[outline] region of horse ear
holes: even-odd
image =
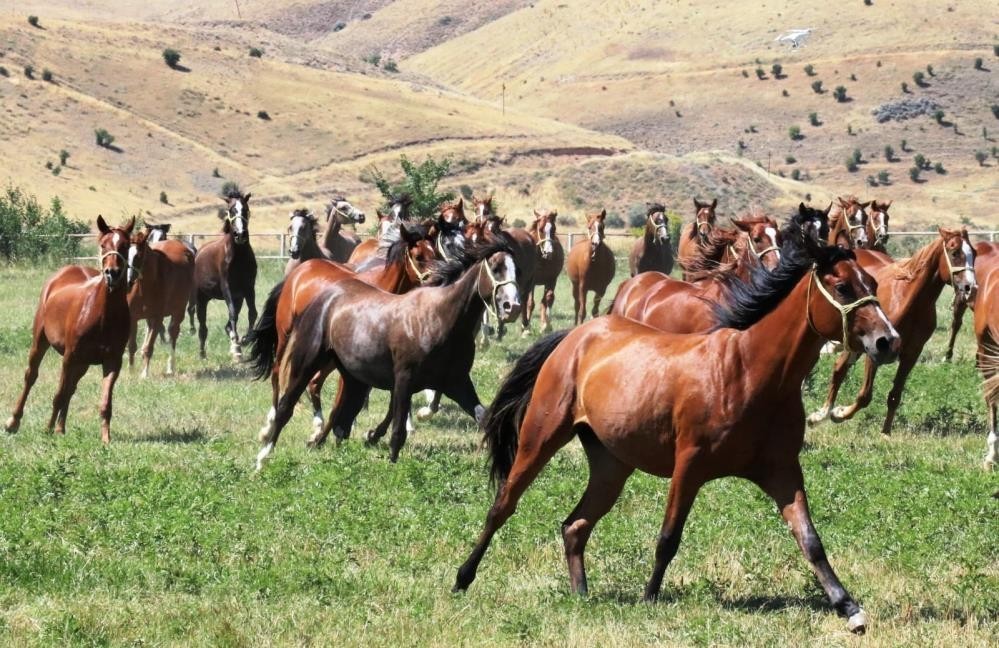
[[[734,219],[730,219],[733,225],[734,225],[740,230],[747,233],[751,231],[752,227],[751,225],[741,220]]]
[[[887,212],[891,205],[893,201],[894,200],[890,200],[883,204],[881,211],[886,212]]]
[[[401,239],[406,242],[407,246],[411,246],[419,242],[421,239],[419,232],[412,231],[411,229],[404,224],[400,224],[399,230]]]
[[[125,235],[130,236],[134,228],[136,219],[134,215],[133,215],[130,220],[128,225],[124,229]]]
[[[463,197],[459,197],[459,199],[456,205],[456,209],[463,210]]]
[[[97,223],[98,229],[101,234],[106,234],[110,232],[110,228],[107,224],[102,215],[97,216]]]
[[[694,197],[693,202],[695,209],[695,211],[699,211],[704,205],[701,203],[695,198]]]
[[[544,215],[536,209],[533,209],[534,217],[535,215],[536,220],[541,219]]]
[[[832,200],[824,211],[824,212],[827,217],[830,213],[833,207],[833,203]]]
[[[171,224],[167,223],[160,226],[164,234],[166,234],[170,231],[171,227]]]
[[[603,208],[598,216],[601,220],[605,219],[607,215],[607,212],[605,208],[604,209]]]
[[[798,210],[799,215],[804,216],[806,215],[806,209],[807,209],[804,203],[799,201],[799,205]]]
[[[867,208],[876,202],[872,200],[865,203],[860,203],[861,208]]]
[[[836,200],[838,203],[840,207],[845,209],[848,205],[848,203],[841,197],[837,197]]]
[[[718,200],[717,198],[714,198],[711,204],[711,209],[714,210],[715,210],[717,206]]]
[[[251,196],[251,193],[248,193],[244,196],[243,201],[248,204],[250,200]]]

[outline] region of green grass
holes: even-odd
[[[880,373],[873,405],[852,422],[809,429],[803,461],[815,521],[838,574],[873,619],[866,639],[851,638],[835,616],[771,503],[749,483],[727,478],[708,485],[698,499],[677,558],[667,573],[663,603],[641,604],[669,482],[638,474],[593,536],[588,553],[591,596],[582,600],[569,594],[558,527],[582,493],[586,464],[575,442],[557,455],[493,544],[471,589],[463,596],[449,594],[456,569],[471,547],[492,498],[474,424],[449,403],[432,422],[419,424],[396,466],[388,464],[386,447],[368,448],[358,439],[379,420],[388,402],[383,393],[374,395],[346,444],[315,451],[305,449],[311,414],[300,407],[263,474],[253,474],[257,434],[269,404],[269,386],[252,382],[228,360],[221,302],[210,306],[209,359],[198,360],[195,336],[181,335],[175,378],[163,378],[166,356],[159,345],[150,380],[126,373],[117,385],[111,448],[100,445],[97,420],[98,372],[91,370],[74,398],[65,438],[44,433],[58,370],[56,355],[47,357],[18,435],[0,435],[0,642],[10,645],[519,645],[848,645],[989,645],[999,633],[999,532],[995,476],[981,471],[986,421],[967,326],[953,364],[942,364],[943,328],[932,340],[910,381],[893,438],[878,435],[891,368]],[[19,391],[35,302],[47,269],[3,268],[0,301],[0,402],[9,409]],[[489,402],[507,365],[530,344],[514,331],[476,360],[475,379],[482,399]],[[824,357],[807,389],[807,407],[814,410],[823,395],[832,359]],[[569,325],[571,301],[563,278],[556,303],[556,327]],[[264,267],[259,287],[262,296],[281,271],[274,262]],[[857,389],[858,371],[843,389],[843,403]],[[947,289],[939,305],[944,317],[952,293]]]

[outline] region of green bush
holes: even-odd
[[[857,171],[858,167],[856,162],[852,156],[846,159],[845,165],[848,171],[852,173]]]
[[[925,76],[922,71],[918,71],[913,74],[913,80],[917,86],[922,87],[925,85]]]
[[[40,28],[39,20],[38,16],[34,15],[29,15],[27,19],[28,23],[33,27]]]
[[[215,178],[222,178],[221,174],[217,166],[213,169],[212,176]]]
[[[181,57],[180,52],[171,48],[167,48],[163,50],[162,55],[164,62],[171,68],[176,68],[180,61]]]
[[[795,164],[797,160],[796,159],[795,157],[791,155],[787,155],[785,158],[785,163],[790,165],[791,164]]]
[[[946,173],[946,171],[944,165],[940,162],[936,162],[933,167],[936,173],[941,175]]]
[[[862,153],[859,148],[855,148],[852,153],[852,159],[856,164],[860,164],[862,160]]]
[[[102,128],[95,129],[95,139],[97,145],[105,148],[109,147],[113,144],[115,137],[109,133],[106,129]]]
[[[901,86],[901,91],[904,93],[909,93],[909,88],[907,83],[902,81]]]
[[[886,145],[884,148],[884,154],[885,160],[889,162],[893,161],[894,157],[894,148],[890,145]]]
[[[793,180],[798,181],[801,177],[801,173],[799,169],[795,168],[791,172],[790,176]]]
[[[9,72],[6,67],[2,66],[0,66],[0,76],[5,77],[9,77]]]
[[[363,58],[364,61],[376,67],[380,65],[381,57],[379,53],[373,53]]]
[[[70,156],[69,152],[64,149],[60,150],[58,155],[61,165],[65,166]]]
[[[0,258],[8,262],[63,260],[68,257],[80,256],[81,239],[70,235],[90,232],[90,224],[68,219],[58,198],[53,198],[48,209],[41,206],[35,197],[26,193],[21,189],[10,186],[0,196]]]
[[[268,112],[264,110],[260,110],[257,114],[257,117],[262,120],[266,121],[270,121],[271,119]]]
[[[62,167],[58,166],[55,166],[52,170],[52,174],[55,176],[59,176],[61,172]]]
[[[383,66],[383,70],[394,73],[399,71],[397,63],[393,60],[389,59],[391,60],[387,60]]]
[[[933,67],[930,63],[926,67],[927,75],[928,73],[930,77],[935,76],[934,72]]]
[[[794,126],[789,127],[788,132],[789,136],[791,140],[796,141],[802,139],[801,130],[799,126],[794,125]]]
[[[890,184],[890,173],[886,170],[882,170],[877,174],[878,182],[882,185],[886,185]]]
[[[988,156],[985,151],[976,151],[974,155],[976,160],[980,166],[984,166],[984,164]]]
[[[757,67],[755,71],[756,75],[759,80],[762,80],[766,78],[766,74],[762,67]]]
[[[249,50],[249,57],[261,58],[264,54],[264,50],[260,48],[256,47],[251,47]]]
[[[161,191],[159,197],[159,201],[163,204],[169,204],[168,196],[167,195],[165,191]]]
[[[560,214],[557,218],[557,224],[566,227],[575,227],[577,224],[577,220],[574,216],[566,214],[565,216]]]
[[[919,180],[921,171],[920,167],[914,166],[909,169],[909,176],[912,181],[915,182]]]
[[[43,81],[48,82],[53,82],[54,78],[53,74],[48,68],[43,69],[42,77]]]
[[[455,194],[449,191],[439,191],[438,186],[441,180],[449,174],[452,162],[449,156],[438,161],[429,155],[422,163],[415,163],[402,154],[399,160],[403,178],[396,182],[390,182],[377,167],[372,167],[361,174],[361,180],[375,186],[388,204],[397,195],[407,193],[412,198],[411,213],[415,218],[420,219],[436,216],[438,207],[443,202],[454,200]]]
[[[34,69],[32,65],[29,64],[24,66],[23,71],[26,78],[30,79],[34,79]]]
[[[875,187],[879,185],[878,184],[877,180],[874,175],[870,175],[866,177],[866,181],[867,185],[871,187]]]
[[[993,46],[993,51],[995,56],[999,57],[999,44]]]
[[[811,83],[811,88],[815,93],[820,94],[823,92],[823,84],[821,80],[816,80]]]
[[[938,124],[942,124],[943,120],[945,116],[945,112],[940,109],[934,110],[933,117]]]
[[[817,127],[820,125],[817,112],[811,112],[808,117],[810,125]]]
[[[814,67],[812,64],[808,64],[804,66],[804,70],[807,76],[811,76],[810,77],[815,75]]]
[[[619,215],[615,214],[611,214],[606,217],[605,222],[606,226],[611,228],[620,229],[626,226],[625,220]]]
[[[836,87],[833,93],[834,98],[841,103],[847,101],[847,91],[846,87],[841,85]]]
[[[983,59],[980,57],[976,57],[974,61],[974,68],[977,70],[982,70],[983,68]]]
[[[771,71],[775,79],[781,79],[782,69],[782,65],[779,63],[774,63],[771,68]]]
[[[524,228],[528,225],[527,224],[524,220],[520,218],[515,218],[512,223],[512,227],[517,228]]]
[[[994,104],[991,106],[991,110],[995,118],[999,119],[999,104]]]
[[[913,159],[914,163],[918,168],[922,169],[926,167],[927,161],[924,155],[920,154],[916,154]]]

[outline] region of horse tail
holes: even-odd
[[[255,327],[244,337],[244,344],[249,347],[249,356],[247,361],[250,365],[255,379],[262,380],[271,374],[274,366],[278,342],[277,319],[277,313],[278,303],[285,283],[282,279],[271,291],[264,305],[262,314],[257,321]]]
[[[990,405],[994,404],[999,405],[999,343],[992,338],[987,328],[978,352],[977,363],[984,378],[983,383],[983,392],[986,403]]]
[[[566,330],[553,333],[539,340],[520,357],[502,383],[496,396],[483,418],[482,425],[484,437],[490,456],[490,475],[492,483],[503,483],[511,470],[518,447],[519,429],[526,408],[531,398],[537,377],[545,361],[570,332]]]
[[[293,325],[281,363],[280,391],[283,393],[287,388],[290,378],[308,372],[310,377],[322,363],[317,364],[323,349],[328,311],[332,302],[326,295],[321,294],[313,299],[303,312],[295,318]]]

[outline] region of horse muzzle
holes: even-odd
[[[356,212],[353,219],[356,224],[361,224],[365,223],[366,218],[364,212]]]

